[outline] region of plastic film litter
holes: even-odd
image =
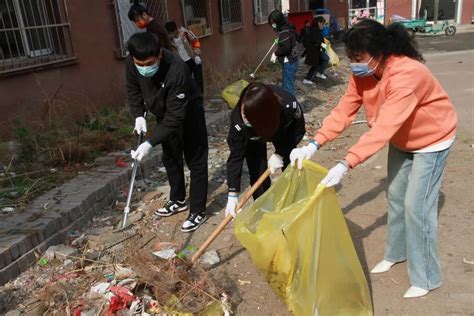
[[[240,98],[240,96],[245,87],[246,87],[250,84],[247,81],[242,79],[242,80],[237,81],[223,89],[222,96],[223,98],[227,103],[230,109],[236,108],[235,107],[238,102]]]

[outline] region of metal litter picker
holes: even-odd
[[[255,79],[255,75],[258,70],[261,66],[265,60],[272,51],[276,44],[277,44],[277,40],[274,40],[272,45],[261,61],[256,68],[253,73],[249,74],[250,78]]]
[[[139,163],[138,159],[134,159],[132,170],[132,173],[129,188],[127,198],[126,205],[124,209],[124,216],[122,221],[121,230],[125,229],[127,221],[127,218],[130,211],[131,197],[132,199],[133,190],[135,182],[135,179]],[[143,133],[140,133],[139,136],[138,146],[137,147],[143,142]]]

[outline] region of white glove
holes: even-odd
[[[332,187],[340,183],[343,177],[349,170],[347,163],[341,162],[334,167],[330,169],[327,175],[320,183],[327,187]]]
[[[327,48],[327,44],[323,43],[322,42],[321,47],[326,50]]]
[[[140,133],[146,134],[147,130],[147,126],[146,121],[144,117],[137,117],[135,123],[134,132],[137,132],[137,134],[142,134]]]
[[[302,169],[304,159],[311,159],[318,149],[319,145],[318,146],[316,142],[310,142],[309,144],[303,147],[293,149],[290,155],[291,166],[294,167],[296,160],[298,164],[298,169]]]
[[[145,141],[138,147],[136,151],[131,150],[131,157],[140,161],[148,154],[153,146],[147,141]]]
[[[283,167],[283,159],[280,155],[276,154],[272,154],[269,160],[268,161],[268,166],[270,170],[271,174],[273,174],[279,169]]]
[[[236,210],[238,202],[238,198],[237,195],[233,195],[229,194],[228,199],[228,200],[225,211],[225,217],[227,217],[230,213],[234,219],[236,216]]]
[[[277,59],[277,55],[276,57],[275,53],[272,53],[270,60],[272,63],[276,63]]]
[[[198,65],[202,64],[202,60],[201,60],[200,56],[195,56],[195,59],[194,60],[196,65]]]

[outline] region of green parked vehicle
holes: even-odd
[[[425,13],[423,18],[419,19],[405,20],[400,20],[396,22],[403,25],[414,37],[416,33],[431,34],[436,34],[444,32],[448,36],[454,36],[456,32],[456,26],[452,25],[446,20],[440,21],[436,24],[427,21],[427,12],[425,9]]]

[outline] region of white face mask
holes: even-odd
[[[277,28],[277,24],[275,23],[274,23],[272,24],[271,25],[274,30],[278,29]]]

